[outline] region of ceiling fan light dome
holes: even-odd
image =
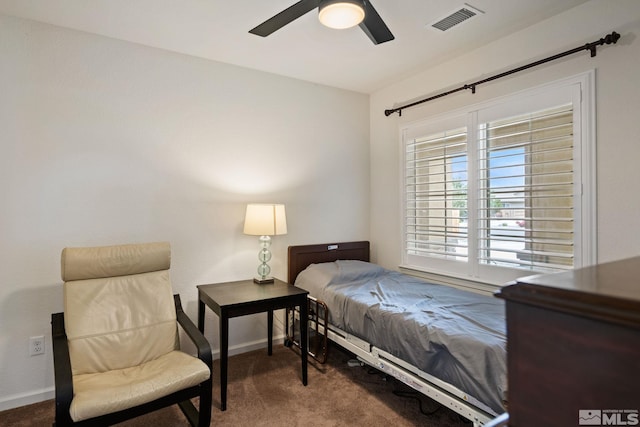
[[[364,8],[361,2],[357,1],[352,1],[344,0],[342,1],[325,1],[320,3],[319,10],[319,19],[322,24],[328,27],[336,29],[344,29],[352,27],[361,23],[364,18],[365,14]]]

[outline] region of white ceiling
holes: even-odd
[[[473,49],[583,3],[588,0],[466,0],[468,4],[484,12],[444,32],[432,28],[431,24],[464,6],[463,0],[371,0],[374,6],[394,35],[396,40],[375,46],[358,27],[345,30],[334,30],[323,27],[318,20],[316,11],[311,12],[265,38],[248,33],[250,29],[293,4],[297,0],[0,0],[0,13],[34,20],[186,54],[233,64],[322,84],[364,93],[371,93],[399,79],[413,74],[424,68]]]

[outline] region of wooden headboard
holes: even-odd
[[[354,242],[348,242],[308,245],[288,246],[288,283],[293,284],[298,274],[311,264],[315,263],[330,262],[338,260],[351,260],[370,261],[370,243],[367,241],[358,241]]]

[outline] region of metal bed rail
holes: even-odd
[[[326,363],[327,359],[328,343],[328,338],[326,333],[328,321],[328,308],[324,302],[308,295],[308,309],[309,317],[308,322],[309,328],[308,335],[308,355],[318,362],[322,364]],[[286,324],[285,329],[286,334],[285,341],[285,346],[289,347],[294,346],[300,349],[299,335],[299,322],[295,321],[299,318],[299,310],[295,309],[286,308],[285,313]]]

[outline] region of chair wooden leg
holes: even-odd
[[[212,401],[212,386],[213,382],[212,375],[209,380],[202,384],[203,389],[200,397],[199,412],[199,420],[198,427],[209,427],[211,421]]]
[[[198,426],[198,420],[199,416],[198,412],[193,404],[190,400],[186,400],[178,403],[180,408],[192,427]]]

